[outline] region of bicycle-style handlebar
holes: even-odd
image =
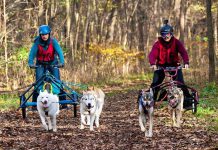
[[[177,76],[178,70],[183,68],[181,65],[180,66],[174,67],[161,67],[159,66],[157,70],[163,70],[165,74],[165,76],[173,78],[173,77]],[[169,74],[173,72],[174,72],[174,74]]]
[[[61,64],[53,65],[46,64],[42,64],[44,65],[36,65],[28,66],[32,69],[35,69],[41,67],[49,67],[57,68],[61,68],[65,67]]]

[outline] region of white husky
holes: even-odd
[[[81,125],[80,129],[84,129],[84,125],[90,125],[90,131],[94,130],[93,125],[95,121],[96,128],[97,127],[99,127],[99,120],[102,110],[104,103],[105,94],[104,93],[101,89],[96,88],[92,88],[94,89],[83,92],[83,95],[80,102],[80,109],[81,121]]]
[[[51,93],[48,93],[47,90],[44,90],[44,92],[41,92],[41,90],[37,99],[37,107],[39,114],[40,118],[44,128],[47,130],[53,130],[55,132],[57,131],[56,120],[56,116],[58,115],[59,111],[59,100],[58,96]],[[48,122],[48,126],[46,123],[45,118],[46,118]]]
[[[139,126],[140,124],[141,131],[145,132],[145,136],[148,137],[152,137],[153,135],[153,130],[152,132],[153,124],[153,120],[154,104],[153,95],[153,91],[150,87],[150,91],[146,91],[142,90],[140,91],[138,96],[139,112]],[[148,118],[149,129],[147,132],[146,129],[146,118]]]

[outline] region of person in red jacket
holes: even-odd
[[[162,69],[158,69],[157,71],[158,66],[163,67],[176,67],[180,65],[180,59],[179,55],[183,58],[184,68],[187,69],[189,68],[189,59],[188,54],[184,46],[178,39],[173,36],[173,27],[169,25],[168,24],[168,20],[165,20],[163,25],[160,30],[161,37],[158,37],[158,39],[154,44],[149,55],[149,60],[151,67],[154,71],[153,80],[151,85],[151,89],[153,86],[154,95],[154,100],[158,101],[157,96],[159,91],[159,87],[155,87],[162,83],[165,77],[164,70]],[[176,80],[184,84],[183,74],[181,69],[179,69],[177,73],[177,76],[175,80]],[[189,92],[187,88],[183,87],[183,91],[185,96],[188,97],[190,96]],[[162,93],[162,96],[160,93],[159,100],[166,94]]]

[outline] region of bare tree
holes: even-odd
[[[215,81],[215,57],[214,40],[213,29],[212,16],[211,7],[212,3],[211,0],[206,0],[206,4],[207,16],[207,28],[208,44],[209,60],[209,82],[211,82]]]
[[[4,31],[3,29],[4,35],[4,43],[5,57],[5,73],[7,88],[9,87],[9,83],[8,70],[8,53],[7,46],[8,48],[7,43],[7,21],[6,6],[6,0],[3,0],[3,12],[4,20],[3,27]]]
[[[38,11],[38,24],[41,25],[46,23],[46,19],[44,7],[44,0],[39,0],[38,3],[39,10]]]
[[[68,44],[70,41],[70,35],[71,21],[71,17],[70,4],[71,6],[70,0],[66,0],[66,47],[69,47],[69,44]]]

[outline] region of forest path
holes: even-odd
[[[86,150],[92,150],[96,149],[103,150],[107,149],[109,150],[113,149],[122,150],[137,150],[152,149],[157,150],[164,149],[212,149],[218,146],[218,133],[215,133],[207,131],[207,127],[208,122],[197,118],[189,112],[184,113],[182,120],[183,122],[181,128],[174,128],[170,126],[171,121],[168,113],[166,107],[155,110],[154,117],[153,138],[145,138],[144,133],[140,131],[138,120],[138,114],[136,101],[137,97],[138,89],[132,90],[124,90],[118,87],[105,88],[106,96],[105,103],[100,121],[100,128],[90,133],[88,126],[83,130],[79,130],[80,124],[79,113],[77,118],[72,118],[73,110],[61,110],[57,120],[58,131],[56,133],[46,132],[42,129],[40,120],[37,112],[28,112],[28,118],[25,122],[21,116],[21,111],[8,111],[0,112],[0,149],[33,149],[31,150],[40,149],[48,149],[69,150],[73,149]],[[109,92],[116,90],[115,94],[109,94]]]

